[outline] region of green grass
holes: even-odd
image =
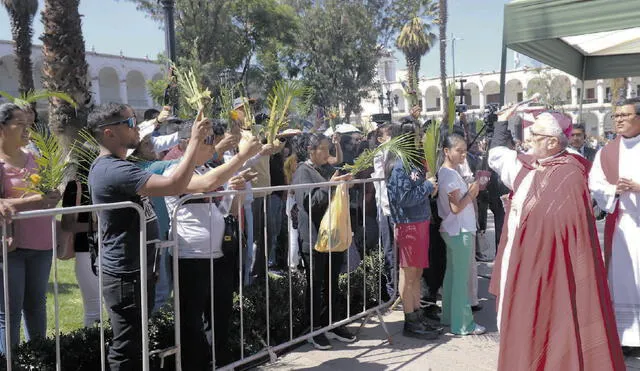
[[[61,332],[69,332],[84,326],[83,321],[83,306],[81,294],[75,275],[75,260],[71,259],[65,261],[57,260],[58,270],[58,285],[60,316],[59,316]],[[52,266],[47,295],[47,332],[50,336],[54,336],[55,332],[54,290],[54,267]]]

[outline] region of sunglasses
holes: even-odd
[[[122,120],[114,122],[109,123],[105,123],[98,125],[98,128],[126,123],[129,128],[135,128],[137,122],[136,117],[129,117],[129,118]]]

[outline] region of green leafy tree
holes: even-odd
[[[375,28],[375,18],[379,11],[357,0],[340,1],[336,0],[328,0],[320,4],[314,4],[302,11],[304,26],[300,30],[297,55],[302,77],[315,92],[315,104],[325,108],[342,105],[347,120],[352,114],[361,112],[360,101],[368,97],[369,92],[374,86],[375,70],[380,53],[380,47],[378,43],[379,30]]]
[[[14,49],[17,60],[17,67],[19,74],[19,90],[22,95],[34,89],[33,72],[33,67],[31,59],[32,40],[33,30],[32,26],[34,17],[38,9],[38,0],[0,0],[8,12],[11,24],[11,31],[14,44]]]

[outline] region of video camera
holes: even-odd
[[[455,111],[457,113],[464,113],[466,112],[468,107],[467,106],[466,104],[456,104]]]
[[[498,118],[497,113],[499,109],[499,105],[495,103],[490,103],[485,106],[484,115],[483,119],[484,123],[488,125],[492,125],[496,123]]]

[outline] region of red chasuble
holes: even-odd
[[[535,171],[533,182],[524,203],[520,224],[515,232],[503,301],[500,337],[499,371],[547,370],[588,371],[626,370],[619,340],[600,250],[587,181],[587,165],[573,154],[563,154],[542,164],[538,170],[526,162],[515,182],[515,190],[530,171]],[[505,223],[489,291],[496,296],[500,295],[501,262],[507,240],[507,223]]]

